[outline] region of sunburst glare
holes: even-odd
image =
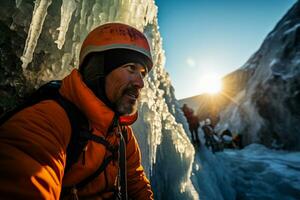
[[[201,93],[218,94],[222,89],[222,84],[221,77],[215,74],[206,74],[201,77],[200,78],[200,84],[199,89]]]

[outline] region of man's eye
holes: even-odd
[[[128,68],[130,72],[134,72],[136,68],[134,65],[128,65],[127,68]]]
[[[146,70],[142,71],[141,72],[141,76],[142,74],[143,78],[147,75]]]
[[[129,72],[134,73],[140,73],[141,74],[143,78],[147,75],[147,71],[143,68],[144,69],[141,69],[135,65],[127,65],[126,68],[127,68]]]

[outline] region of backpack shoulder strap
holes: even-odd
[[[120,175],[120,192],[121,198],[122,200],[126,200],[128,199],[127,188],[127,165],[126,154],[127,136],[127,130],[126,128],[122,128],[121,130],[120,137],[120,146],[119,151],[120,159],[119,157]]]
[[[71,127],[71,138],[66,150],[67,156],[66,166],[65,169],[65,173],[70,169],[73,164],[77,162],[81,154],[84,150],[88,142],[88,140],[92,140],[98,143],[102,144],[110,151],[114,154],[118,152],[122,155],[120,157],[122,163],[120,167],[123,168],[121,173],[123,177],[123,184],[126,184],[126,171],[124,171],[124,167],[126,167],[126,145],[128,141],[127,131],[126,127],[122,128],[121,135],[122,141],[120,144],[121,148],[114,148],[102,137],[92,134],[89,128],[89,124],[87,119],[81,111],[71,102],[66,99],[60,95],[59,90],[61,85],[61,81],[50,81],[41,87],[26,99],[23,103],[12,110],[8,112],[0,118],[0,125],[1,125],[15,114],[20,111],[30,106],[32,106],[44,100],[53,100],[57,102],[65,111],[68,117]],[[114,158],[113,156],[108,156],[103,162],[100,166],[92,175],[88,177],[80,183],[78,185],[79,188],[84,186],[99,175],[100,173],[104,171],[107,166]],[[127,189],[127,184],[125,187],[125,192]],[[127,197],[127,191],[126,194]]]
[[[73,164],[77,162],[80,156],[80,155],[84,150],[88,142],[88,138],[81,137],[81,132],[89,129],[89,125],[87,119],[83,114],[74,104],[60,96],[58,98],[54,99],[65,111],[67,115],[70,122],[71,128],[71,137],[66,150],[67,158],[66,162],[65,173],[70,169]]]
[[[59,90],[61,86],[61,80],[54,80],[56,81],[51,81],[43,85],[38,89],[26,98],[24,99],[23,103],[22,103],[13,109],[5,113],[0,119],[0,125],[1,125],[12,117],[17,113],[26,108],[34,105],[44,100],[53,100],[57,102],[65,111],[67,115],[70,122],[72,134],[71,132],[71,138],[67,148],[67,161],[65,171],[68,171],[72,164],[74,164],[78,159],[82,151],[87,144],[87,140],[83,140],[79,139],[80,132],[84,127],[88,127],[88,121],[79,109],[71,102],[64,98],[60,95]]]

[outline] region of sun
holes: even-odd
[[[199,88],[201,93],[218,94],[222,89],[222,84],[221,77],[215,74],[206,74],[201,77],[200,78],[200,84]]]

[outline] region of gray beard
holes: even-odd
[[[116,110],[117,112],[122,115],[130,115],[135,113],[136,111],[137,113],[137,102],[133,105],[129,103],[125,103],[121,100],[123,100],[123,95],[120,99],[119,98],[115,104],[116,108]]]

